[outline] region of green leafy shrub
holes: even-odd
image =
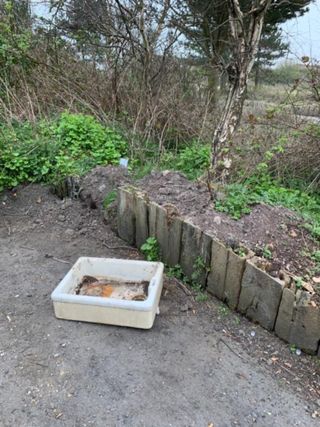
[[[203,174],[210,164],[210,146],[197,141],[192,141],[189,146],[185,146],[180,151],[172,150],[166,150],[159,157],[158,146],[150,145],[146,151],[143,161],[139,160],[138,158],[132,159],[131,164],[135,178],[139,179],[148,174],[153,170],[178,170],[184,173],[189,179],[194,180]]]
[[[81,175],[97,165],[112,164],[117,164],[121,156],[126,155],[126,142],[116,131],[104,126],[91,116],[76,114],[63,113],[56,121],[42,121],[33,126],[29,123],[14,123],[10,126],[0,126],[0,189],[13,187],[24,182],[55,182],[61,180],[70,175]]]
[[[56,172],[65,176],[75,174],[81,175],[97,165],[110,164],[117,164],[121,156],[125,154],[126,148],[126,144],[119,134],[109,128],[105,127],[92,117],[87,115],[63,113],[61,116],[54,129],[54,134],[59,150],[55,158],[57,167]]]
[[[195,179],[201,175],[209,167],[210,161],[210,145],[203,145],[199,143],[194,142],[191,146],[186,147],[180,152],[178,157],[178,161],[176,165],[177,169],[185,173],[189,179]]]
[[[111,129],[104,126],[91,116],[80,114],[75,114],[63,113],[60,118],[54,131],[58,144],[62,151],[66,150],[72,158],[81,159],[92,156],[96,164],[111,163],[116,163],[125,152],[126,148],[126,143],[118,134]]]
[[[33,182],[45,180],[52,170],[52,159],[54,155],[54,146],[51,142],[49,133],[44,132],[42,125],[35,129],[29,122],[22,124],[15,124],[11,127],[5,126],[0,127],[0,191],[6,187],[10,188],[14,187],[20,183],[29,181]]]

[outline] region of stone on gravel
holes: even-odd
[[[220,225],[222,221],[220,216],[215,216],[213,219],[214,222],[218,225]]]
[[[248,318],[259,323],[260,325],[269,330],[273,330],[281,298],[284,285],[280,280],[273,278],[266,273],[255,266],[251,261],[247,261],[242,280],[238,309],[241,313],[245,314]]]

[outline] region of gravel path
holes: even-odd
[[[320,424],[310,416],[317,410],[314,389],[319,380],[318,374],[306,384],[300,383],[299,366],[314,363],[309,356],[292,357],[291,365],[297,363],[297,371],[288,368],[289,362],[281,360],[281,367],[261,362],[270,359],[276,350],[291,357],[287,346],[271,335],[234,314],[225,315],[219,303],[212,299],[204,303],[197,303],[185,294],[175,281],[166,280],[160,310],[153,329],[149,331],[59,320],[54,317],[50,294],[60,280],[79,256],[129,257],[136,258],[140,255],[134,250],[106,248],[125,245],[101,219],[98,211],[90,210],[76,201],[60,201],[40,186],[30,186],[0,199],[0,288],[0,427],[36,427],[177,426],[211,426],[218,427],[241,426],[315,426]]]

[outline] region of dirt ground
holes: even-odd
[[[108,222],[103,220],[99,209],[90,209],[82,200],[59,200],[44,187],[31,185],[0,197],[0,427],[38,427],[179,426],[210,426],[218,427],[241,426],[301,426],[310,427],[319,425],[320,399],[319,361],[309,356],[292,354],[288,346],[266,331],[234,313],[213,298],[199,304],[173,279],[166,279],[160,306],[160,313],[150,331],[60,320],[55,318],[50,297],[51,292],[79,256],[93,256],[127,258],[140,258],[139,252],[129,247],[115,235]]]
[[[151,199],[162,205],[170,203],[177,207],[178,214],[190,219],[196,225],[225,242],[228,246],[235,247],[242,245],[251,250],[261,257],[265,248],[270,250],[272,257],[269,261],[268,272],[276,278],[282,270],[300,277],[310,273],[316,267],[316,263],[308,255],[319,249],[319,245],[311,237],[308,231],[304,228],[302,219],[291,210],[277,206],[270,206],[262,204],[252,207],[251,213],[243,216],[240,220],[233,220],[229,215],[214,210],[214,205],[210,200],[206,186],[202,185],[198,182],[190,182],[181,173],[164,171],[164,172],[154,173],[142,179],[139,184]],[[311,284],[313,277],[320,277],[320,271],[313,273],[310,278]],[[317,284],[313,283],[315,290]]]

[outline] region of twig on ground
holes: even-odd
[[[43,364],[39,362],[33,362],[34,364],[40,366],[44,368],[48,368],[48,365]]]
[[[193,296],[192,292],[180,281],[176,278],[175,277],[171,277],[171,279],[173,279],[176,284],[182,289],[187,296]]]
[[[25,215],[28,215],[30,210],[31,210],[32,206],[30,206],[27,210],[26,212],[25,210]]]
[[[296,373],[291,372],[290,369],[287,368],[280,363],[281,362],[276,361],[275,362],[280,368],[284,370],[292,376],[295,377],[296,377],[298,376],[294,374]]]
[[[25,246],[20,245],[19,247],[23,249],[32,250],[32,251],[36,251],[36,249],[31,247]]]
[[[242,359],[243,360],[245,360],[242,356],[233,350],[232,347],[221,338],[219,338],[216,344],[219,349],[219,343],[221,342],[234,354],[238,357]]]
[[[52,257],[52,259],[58,262],[67,264],[71,264],[71,262],[64,260],[54,257]]]
[[[66,264],[71,264],[71,262],[69,261],[64,260],[57,258],[52,255],[48,254],[45,254],[45,258],[50,258],[58,262]]]

